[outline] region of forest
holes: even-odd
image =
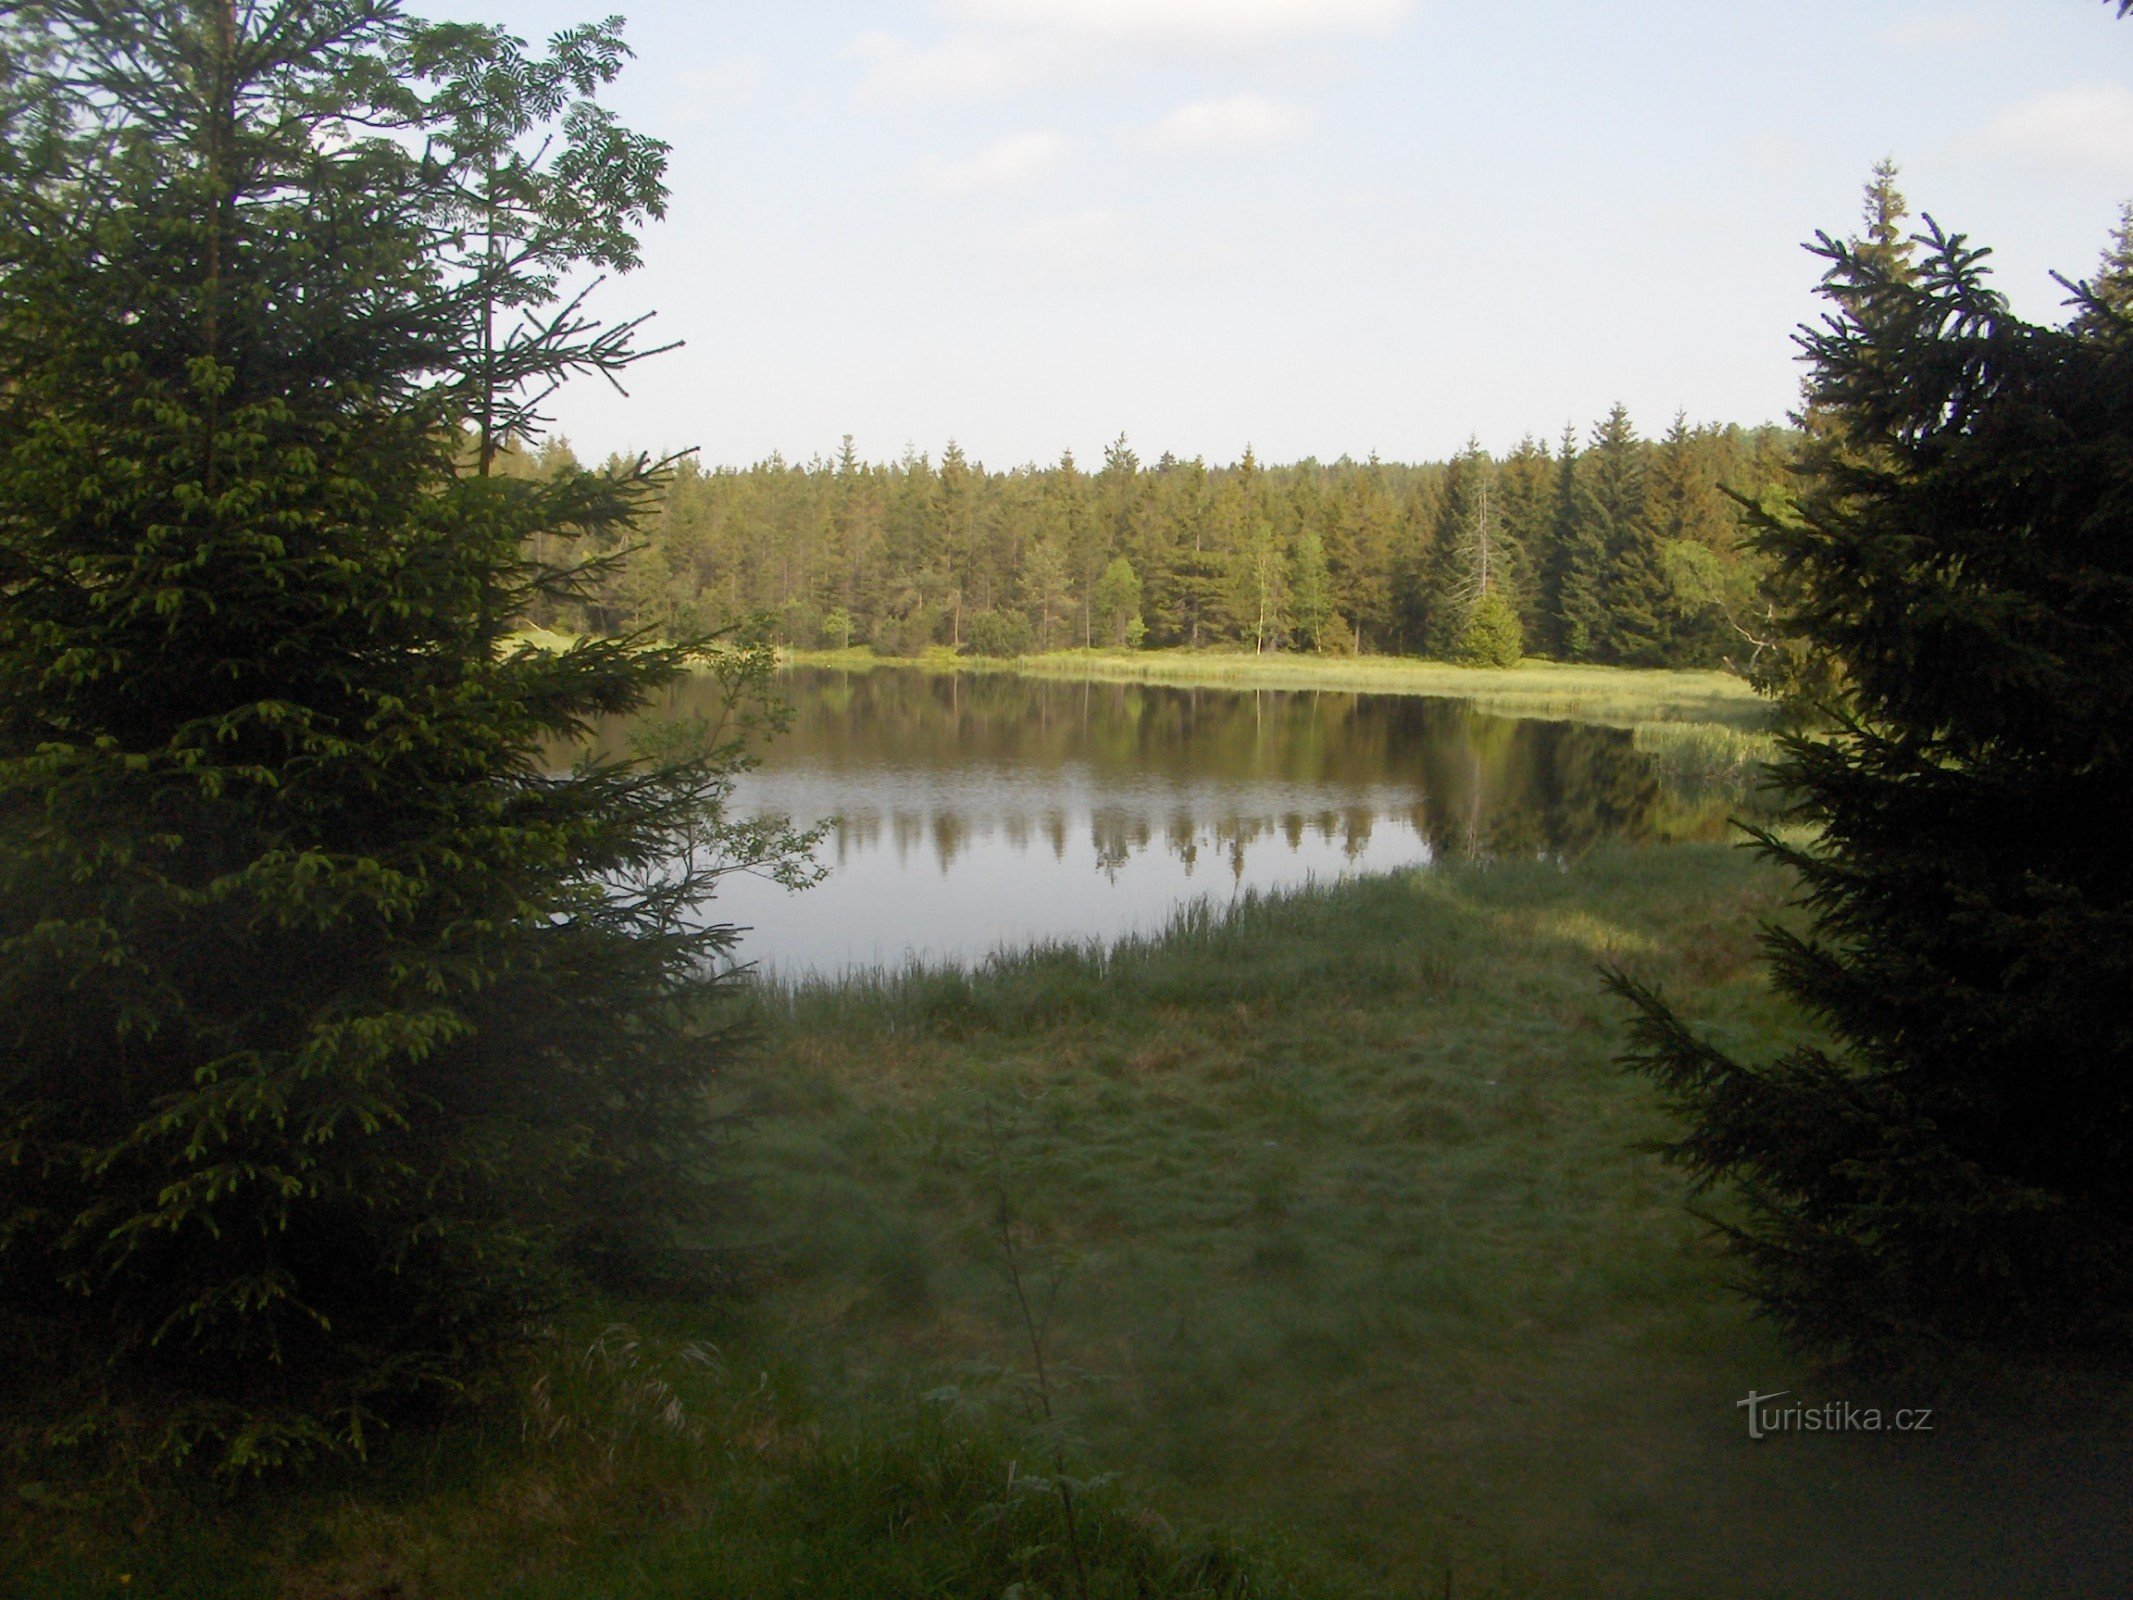
[[[1882,162],[1855,234],[1812,238],[1823,316],[1794,335],[1808,378],[1791,426],[1603,419],[1438,462],[1144,459],[1123,434],[1095,462],[988,468],[958,448],[724,467],[624,453],[582,463],[539,410],[550,393],[655,356],[569,286],[640,266],[638,234],[667,215],[668,143],[627,130],[601,99],[632,54],[614,17],[529,44],[499,25],[411,18],[397,0],[45,0],[0,6],[0,1596],[257,1600],[778,1596],[1185,1600],[2132,1593],[2133,859],[2123,841],[2133,710],[2133,208],[2059,323],[2018,317],[1979,245],[1908,208]],[[872,965],[780,969],[743,937],[845,884],[886,915],[897,943]],[[918,942],[927,903],[979,925],[989,899],[1062,916],[964,961]],[[1247,846],[1360,858],[1374,827],[1415,841],[1400,865],[1247,883]],[[1946,1418],[1914,1439],[1837,1429],[1765,1444],[1755,1406],[1791,1396],[1795,1413]],[[1082,937],[1063,913],[1202,852],[1117,936]]]
[[[537,609],[539,625],[605,634],[646,627],[672,638],[767,613],[780,643],[802,649],[866,644],[889,656],[940,646],[989,657],[1075,647],[1175,647],[1411,655],[1509,665],[1523,654],[1625,666],[1751,667],[1772,643],[1764,564],[1744,540],[1746,505],[1784,482],[1801,437],[1793,428],[1693,424],[1679,414],[1661,438],[1645,439],[1618,405],[1583,438],[1569,427],[1554,446],[1529,437],[1499,460],[1473,442],[1450,462],[1260,463],[1250,450],[1228,466],[1166,454],[1146,464],[1122,435],[1092,471],[1066,453],[1055,466],[989,470],[949,441],[936,460],[913,448],[888,465],[862,462],[847,436],[836,456],[796,464],[777,456],[742,469],[679,460],[632,548],[585,600]],[[505,469],[535,476],[577,462],[559,439],[534,454],[513,452]]]

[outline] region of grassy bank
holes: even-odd
[[[786,652],[790,663],[853,670],[894,667],[941,671],[1006,671],[1051,678],[1235,689],[1313,690],[1458,698],[1499,714],[1575,720],[1622,727],[1665,722],[1710,723],[1750,732],[1768,727],[1770,707],[1742,679],[1720,671],[1656,670],[1567,665],[1531,659],[1512,669],[1472,668],[1405,657],[1315,657],[1178,650],[1061,651],[1006,660],[959,657],[944,649],[911,660],[878,657],[861,647],[842,651]]]
[[[517,1394],[446,1430],[387,1440],[364,1468],[321,1472],[295,1487],[73,1495],[57,1485],[0,1480],[0,1594],[25,1600],[762,1600],[766,1595],[859,1600],[905,1595],[984,1597],[1081,1593],[1155,1600],[1336,1599],[1305,1557],[1282,1560],[1213,1528],[1181,1527],[1103,1474],[1073,1478],[1074,1532],[1068,1539],[1047,1441],[1009,1414],[925,1392],[918,1367],[868,1386],[825,1382],[826,1365],[741,1307],[667,1307],[622,1325],[585,1313],[547,1338],[519,1376]]]
[[[1777,876],[1723,845],[1602,853],[1573,868],[1501,862],[1353,883],[1185,920],[1158,942],[1007,958],[975,975],[929,972],[797,989],[774,996],[764,1069],[734,1092],[756,1118],[743,1158],[761,1207],[758,1241],[781,1265],[766,1313],[853,1376],[1029,1366],[998,1222],[1005,1202],[1023,1276],[1054,1292],[1048,1358],[1087,1374],[1063,1408],[1086,1451],[1174,1513],[1304,1532],[1347,1585],[1386,1594],[1695,1596],[2103,1594],[2133,1463],[2114,1426],[1951,1399],[1932,1433],[1748,1438],[1737,1402],[1750,1391],[1894,1407],[1927,1400],[1816,1374],[1745,1315],[1671,1173],[1636,1148],[1667,1126],[1647,1087],[1610,1069],[1621,1020],[1594,980],[1603,959],[1660,979],[1721,1043],[1766,1051],[1801,1030],[1765,987],[1754,941],[1757,917],[1783,913]]]
[[[652,1597],[1077,1594],[1053,1454],[1065,1450],[1093,1595],[1970,1596],[2117,1594],[2132,1466],[2125,1402],[2070,1388],[2061,1406],[1872,1389],[1804,1367],[1743,1313],[1671,1174],[1636,1147],[1667,1127],[1646,1086],[1610,1069],[1621,1021],[1594,978],[1603,959],[1657,978],[1722,1042],[1755,1051],[1798,1034],[1756,962],[1756,919],[1784,913],[1777,876],[1735,849],[1605,850],[1572,867],[1503,861],[1348,883],[1184,917],[1161,939],[1005,957],[974,973],[932,970],[758,992],[755,1059],[721,1090],[743,1121],[726,1159],[747,1200],[713,1242],[746,1267],[746,1285],[714,1305],[579,1317],[485,1423],[394,1444],[380,1472],[240,1506],[114,1507],[85,1518],[38,1496],[10,1496],[0,1587],[36,1596]],[[1738,1402],[1749,1390],[1864,1406],[1935,1405],[1932,1432],[1747,1437]],[[1040,1328],[1055,1422],[1030,1421],[1036,1361],[1023,1302]]]

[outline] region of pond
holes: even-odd
[[[817,854],[827,879],[798,894],[740,874],[723,879],[709,913],[746,929],[737,956],[784,976],[903,965],[915,958],[973,961],[1002,946],[1157,931],[1182,905],[1465,855],[1570,856],[1605,838],[1712,837],[1723,832],[1731,796],[1670,787],[1625,730],[1482,714],[1461,701],[1390,695],[1171,688],[883,669],[858,674],[803,667],[780,675],[796,716],[737,796],[742,810],[832,823]]]

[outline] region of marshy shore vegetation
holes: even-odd
[[[110,1507],[101,1526],[17,1501],[7,1555],[23,1594],[101,1596],[128,1570],[139,1594],[579,1596],[1075,1591],[1050,1452],[1080,1487],[1093,1593],[1532,1596],[2089,1591],[2130,1466],[2117,1390],[2067,1377],[2044,1403],[1970,1394],[1930,1436],[1804,1434],[1751,1441],[1737,1403],[1752,1390],[1891,1408],[1945,1403],[1918,1391],[1825,1375],[1750,1318],[1675,1175],[1639,1146],[1668,1130],[1654,1089],[1613,1067],[1617,1018],[1597,979],[1604,960],[1663,984],[1687,1017],[1734,1050],[1768,1049],[1799,1026],[1758,962],[1757,919],[1789,920],[1784,875],[1732,846],[1607,847],[1580,861],[1462,863],[1194,912],[1150,939],[1006,954],[975,969],[918,969],[759,989],[745,1002],[756,1045],[720,1088],[731,1135],[719,1167],[746,1199],[698,1241],[728,1267],[732,1293],[695,1306],[614,1303],[553,1331],[514,1398],[444,1434],[388,1444],[381,1473],[218,1509]],[[1034,1362],[1003,1254],[1002,1215],[1040,1312],[1058,1419],[1049,1428],[1026,1414]]]

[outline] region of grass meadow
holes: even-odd
[[[1654,723],[1703,723],[1751,734],[1768,728],[1771,705],[1735,674],[1714,670],[1636,669],[1527,660],[1514,668],[1477,668],[1401,656],[1346,657],[1189,650],[1068,650],[1000,660],[959,656],[944,647],[911,659],[878,656],[864,646],[846,650],[786,652],[792,664],[858,670],[894,668],[946,671],[1006,671],[1028,676],[1193,687],[1401,694],[1470,700],[1479,710],[1509,716],[1551,718],[1625,727]]]
[[[266,1495],[70,1505],[48,1485],[9,1498],[2,1582],[24,1596],[260,1596],[288,1600],[788,1596],[1768,1596],[2119,1595],[2130,1420],[2114,1389],[2061,1378],[2028,1391],[1872,1386],[1810,1369],[1746,1314],[1677,1177],[1640,1147],[1669,1126],[1647,1085],[1612,1068],[1623,1020],[1596,981],[1602,961],[1657,978],[1724,1045],[1766,1051],[1801,1034],[1757,962],[1757,920],[1790,915],[1775,871],[1728,846],[1676,845],[1551,861],[1450,865],[1187,914],[1156,939],[1004,956],[975,971],[924,970],[754,991],[750,1061],[724,1082],[736,1205],[715,1239],[731,1288],[700,1303],[597,1307],[560,1323],[509,1392],[447,1431],[390,1442],[376,1468]],[[1738,1402],[1752,1390],[1818,1403],[1935,1408],[1930,1432],[1748,1434]]]

